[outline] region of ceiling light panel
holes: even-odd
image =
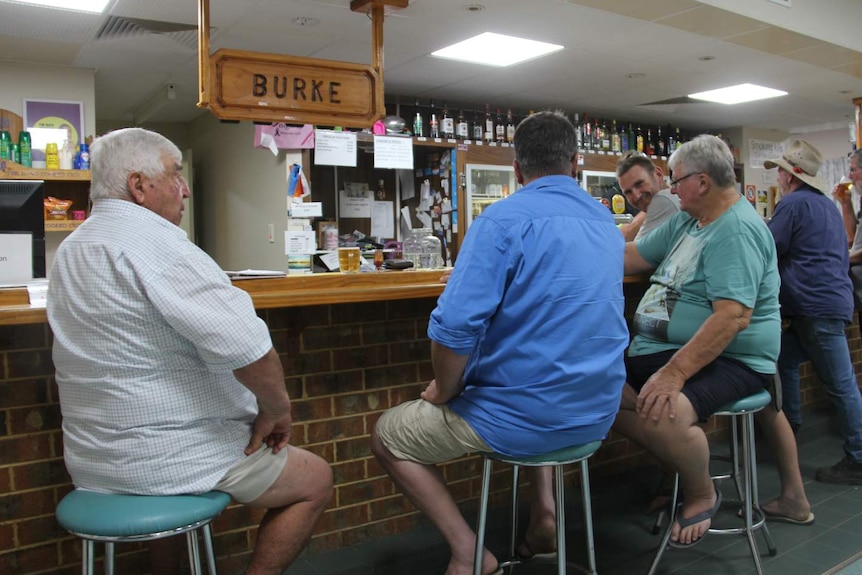
[[[448,59],[499,67],[509,66],[562,50],[564,46],[493,33],[487,32],[433,52],[431,56]]]

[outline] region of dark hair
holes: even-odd
[[[528,180],[548,175],[571,175],[573,162],[577,149],[575,128],[561,111],[542,111],[533,114],[521,121],[516,130],[514,137],[515,158],[518,163],[522,175]]]
[[[619,177],[626,173],[635,166],[639,166],[643,168],[649,173],[654,173],[656,166],[645,153],[634,150],[630,150],[621,156],[616,165],[616,176]]]

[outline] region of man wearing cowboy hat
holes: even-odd
[[[854,307],[852,284],[848,275],[849,263],[846,235],[841,215],[830,198],[822,192],[828,187],[817,175],[822,163],[821,153],[805,140],[791,140],[781,158],[764,162],[766,169],[778,168],[777,181],[782,196],[768,225],[776,241],[781,287],[779,296],[782,317],[787,327],[782,331],[781,350],[777,365],[783,388],[784,410],[795,431],[802,423],[799,365],[810,359],[837,409],[844,441],[845,457],[834,465],[817,469],[816,479],[823,482],[862,485],[862,395],[859,391],[844,329],[851,320]]]

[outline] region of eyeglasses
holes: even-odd
[[[696,175],[698,175],[702,172],[693,172],[686,175],[671,181],[670,182],[669,187],[672,188],[678,187],[681,182],[686,179],[690,177]]]

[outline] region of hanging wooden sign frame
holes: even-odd
[[[351,10],[370,14],[372,21],[372,66],[337,61],[226,49],[220,49],[210,56],[209,32],[210,28],[209,0],[199,0],[198,42],[199,62],[199,107],[209,109],[217,118],[225,120],[245,120],[367,128],[385,115],[383,84],[383,24],[385,7],[402,8],[408,6],[408,0],[351,0]]]

